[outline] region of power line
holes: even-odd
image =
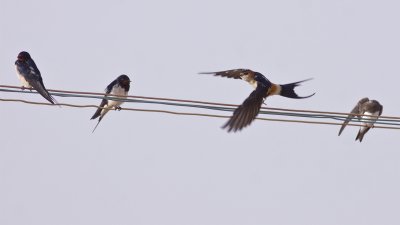
[[[230,116],[218,115],[214,114],[196,113],[179,112],[166,110],[143,109],[137,108],[123,108],[120,110],[132,111],[161,113],[177,115],[192,116],[208,117],[221,118],[230,118]],[[341,125],[341,123],[328,122],[316,121],[294,120],[282,119],[275,119],[258,117],[256,120],[272,121],[277,122],[281,122],[302,123],[309,124],[330,125]],[[37,105],[56,106],[50,103],[30,101],[19,99],[8,99],[0,98],[0,101],[7,102],[16,102]],[[77,108],[102,108],[95,105],[82,105],[74,104],[60,103],[56,105]],[[400,127],[382,126],[374,126],[374,128],[387,129],[400,129]],[[361,124],[356,124],[350,123],[346,126],[356,126],[361,127]]]
[[[104,96],[104,93],[89,92],[58,90],[49,89],[49,92],[53,95],[61,97],[96,99],[103,99],[103,98],[131,103],[153,104],[202,109],[227,112],[231,112],[235,110],[238,105],[212,102],[188,100],[181,99],[165,98],[138,96],[134,96],[130,95],[125,98],[120,98],[123,96],[110,95]],[[308,120],[323,119],[328,119],[344,121],[350,113],[327,112],[323,111],[288,109],[262,107],[259,115],[258,120],[263,120],[285,122],[291,122],[317,124],[336,125],[341,125],[341,123],[318,121],[310,121]],[[123,108],[123,110],[165,113],[179,115],[215,117],[222,118],[228,118],[231,116],[224,116],[212,114],[180,112],[175,111],[129,108]],[[377,128],[396,129],[400,129],[400,117],[388,116],[382,116],[374,123],[384,125],[382,126],[374,126]],[[37,94],[36,92],[22,91],[21,87],[5,85],[0,85],[0,92],[7,92],[31,94]],[[52,104],[20,100],[22,99],[4,99],[3,97],[0,101],[20,102],[29,104],[42,105],[50,105]],[[62,103],[58,105],[79,108],[88,108],[86,107],[99,108],[95,105],[82,105]],[[264,118],[265,115],[271,116],[304,118],[303,120]],[[352,122],[369,122],[372,119],[364,119],[358,121],[354,117]],[[363,126],[360,124],[352,124],[349,126]]]
[[[143,99],[152,100],[169,101],[176,102],[191,103],[209,105],[223,106],[235,108],[240,105],[234,104],[230,104],[213,102],[192,100],[169,98],[152,97],[142,96],[129,95],[122,99],[117,97],[125,97],[125,96],[121,96],[109,94],[105,98],[114,100],[127,101],[127,99]],[[103,99],[105,94],[103,93],[93,92],[71,91],[66,90],[48,89],[49,92],[53,95],[63,97],[82,97],[87,96],[87,98],[94,98]],[[349,115],[360,116],[364,115],[339,112],[323,111],[308,110],[290,109],[283,108],[265,107],[261,107],[261,109],[269,110],[273,110],[293,112],[314,113],[318,113],[327,114],[348,116]],[[9,88],[7,89],[0,89],[0,91],[7,92],[32,93],[37,93],[35,92],[29,92],[21,90],[21,86],[0,85],[0,88]],[[400,120],[400,117],[396,116],[383,116],[383,115],[378,118],[382,119],[386,118],[387,119],[393,119]],[[18,89],[16,90],[7,90],[9,89]]]

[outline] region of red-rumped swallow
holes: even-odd
[[[15,62],[17,74],[22,84],[22,89],[23,89],[27,88],[31,90],[32,88],[34,89],[47,100],[51,103],[54,104],[56,103],[55,99],[48,92],[45,87],[42,79],[41,74],[34,61],[28,52],[23,51],[18,54],[17,60]]]
[[[224,77],[237,79],[241,79],[247,82],[254,87],[255,90],[251,93],[247,99],[237,108],[235,110],[232,116],[222,128],[227,128],[228,132],[235,132],[242,129],[247,126],[251,124],[258,114],[260,110],[261,106],[266,98],[273,95],[279,95],[290,98],[299,99],[308,98],[314,95],[315,93],[307,96],[301,97],[295,93],[294,88],[300,85],[300,83],[310,80],[310,79],[292,83],[280,85],[281,84],[275,84],[269,81],[265,76],[258,72],[253,71],[248,69],[237,69],[233,70],[229,70],[217,72],[204,72],[199,74],[212,74],[216,76],[220,76]]]
[[[113,81],[106,87],[105,92],[106,92],[105,96],[112,95],[116,95],[121,96],[118,98],[125,98],[128,94],[130,87],[130,78],[126,75],[121,75]],[[102,119],[107,113],[108,111],[112,109],[117,110],[121,110],[121,109],[120,105],[124,102],[116,100],[109,100],[104,98],[101,103],[99,107],[92,117],[91,118],[91,119],[95,119],[99,117],[98,122],[92,132],[93,133],[99,124]]]
[[[355,140],[360,140],[358,141],[362,142],[364,136],[368,131],[369,129],[374,127],[374,124],[382,113],[383,109],[383,107],[378,101],[374,100],[369,100],[369,98],[362,98],[356,105],[352,110],[342,125],[339,131],[339,137],[346,126],[352,119],[355,115],[353,114],[358,114],[357,116],[359,120],[363,120],[363,124],[364,126],[360,128]]]

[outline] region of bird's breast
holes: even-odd
[[[32,86],[30,84],[22,74],[18,71],[17,70],[17,75],[23,87],[28,88],[32,88]]]
[[[125,89],[118,85],[114,87],[113,87],[110,93],[112,95],[116,95],[120,96],[118,98],[126,98],[126,97],[128,93]],[[122,101],[114,100],[108,100],[108,104],[106,104],[110,107],[119,106],[123,103]],[[117,98],[117,96],[109,96],[111,97],[115,97]]]
[[[363,123],[368,126],[370,127],[376,122],[379,115],[379,112],[372,112],[374,113],[369,112],[365,112],[363,116],[362,115],[362,120],[364,120]]]
[[[127,91],[125,91],[125,89],[118,85],[118,86],[113,87],[110,93],[111,94],[116,95],[125,96],[127,95]]]

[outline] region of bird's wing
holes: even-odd
[[[113,81],[106,87],[105,92],[106,94],[110,94],[114,86],[118,83],[117,79]]]
[[[51,103],[54,104],[56,103],[56,101],[50,94],[46,89],[42,81],[43,80],[30,80],[30,85],[41,95],[47,100]]]
[[[108,104],[108,100],[105,98],[103,98],[100,105],[99,106],[99,107],[91,118],[91,119],[95,119],[100,116],[104,106]],[[113,87],[116,83],[117,81],[115,80],[107,86],[105,90],[105,97],[109,94],[111,93]],[[100,120],[103,118],[100,118],[99,121],[100,123]]]
[[[343,123],[339,131],[339,133],[338,135],[340,136],[344,129],[347,125],[354,117],[355,115],[353,114],[362,114],[362,107],[365,102],[369,101],[368,98],[364,98],[360,100],[352,110],[348,116]],[[360,120],[361,116],[357,115]]]
[[[362,116],[360,116],[366,112],[369,100],[369,98],[362,98],[357,104],[359,108],[359,109],[357,114],[360,114],[356,116],[359,118],[357,119],[361,120],[362,118]]]
[[[258,83],[257,87],[249,96],[234,112],[232,116],[226,123],[222,128],[227,128],[229,132],[235,132],[251,124],[258,114],[267,92],[269,87],[259,82]]]
[[[91,118],[91,119],[95,119],[100,116],[104,106],[107,105],[108,101],[107,99],[103,99],[100,105],[99,106],[99,107]]]
[[[252,74],[250,75],[254,75],[254,71],[247,69],[233,69],[235,70],[230,70],[215,72],[202,72],[198,74],[211,74],[217,76],[225,77],[229,78],[240,79],[243,77],[241,76],[246,76]]]
[[[50,94],[45,87],[42,79],[41,74],[33,60],[31,60],[27,62],[27,70],[26,78],[30,85],[41,95],[47,100],[51,103],[55,105],[56,101]]]

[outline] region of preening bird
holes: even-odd
[[[121,97],[119,98],[125,98],[128,94],[130,87],[130,82],[131,82],[130,78],[126,75],[120,75],[106,87],[105,92],[106,92],[105,96],[112,95],[117,95]],[[116,100],[109,100],[105,98],[104,98],[101,103],[99,107],[91,118],[92,119],[94,119],[99,118],[97,123],[95,127],[92,132],[94,132],[100,122],[103,118],[108,112],[108,111],[112,109],[117,110],[121,110],[121,109],[120,105],[124,102]]]
[[[338,136],[340,136],[344,129],[350,121],[354,118],[353,114],[357,114],[358,120],[363,120],[363,127],[360,127],[360,128],[355,140],[359,140],[361,143],[363,139],[365,134],[369,131],[369,129],[374,127],[374,124],[382,113],[383,109],[383,107],[378,101],[374,100],[369,100],[369,98],[362,98],[356,105],[352,110],[340,128]]]
[[[258,72],[253,71],[248,69],[235,69],[233,70],[229,70],[217,72],[203,72],[199,74],[210,74],[218,76],[236,79],[241,79],[249,83],[255,89],[243,103],[237,108],[235,110],[231,118],[227,121],[223,127],[227,129],[229,133],[231,131],[235,132],[238,131],[251,124],[258,114],[263,103],[266,98],[273,95],[278,95],[289,98],[300,99],[308,98],[314,95],[316,93],[306,96],[302,97],[297,95],[294,90],[299,85],[303,82],[310,80],[308,79],[292,83],[286,84],[275,84],[269,81],[265,76]]]

